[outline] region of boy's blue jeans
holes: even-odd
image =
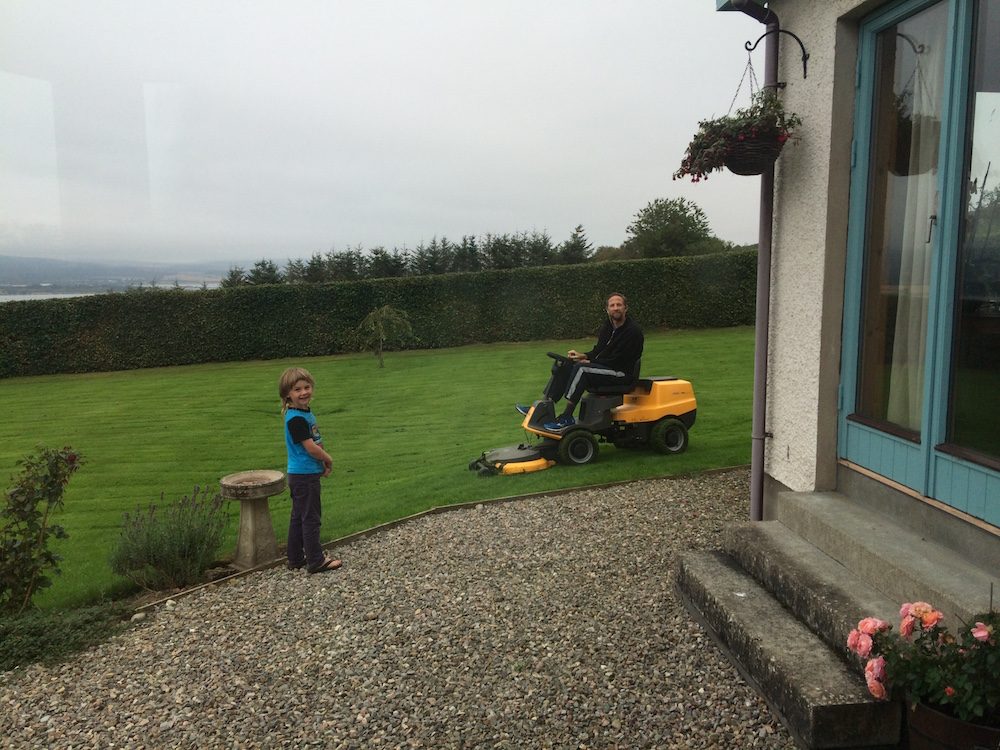
[[[320,541],[321,513],[321,492],[320,479],[322,475],[318,474],[288,474],[287,478],[292,504],[287,544],[287,557],[290,566],[295,567],[305,564],[310,569],[317,567],[323,562],[324,554]]]

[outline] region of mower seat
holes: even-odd
[[[636,361],[631,376],[627,382],[605,385],[595,386],[588,389],[589,393],[600,396],[611,395],[623,395],[629,393],[634,387],[639,378],[641,359]]]

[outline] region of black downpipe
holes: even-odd
[[[750,507],[750,520],[755,521],[763,520],[764,453],[766,436],[766,398],[769,332],[769,309],[774,193],[774,164],[761,175],[760,195],[758,254],[755,320],[755,352],[752,421],[752,441]],[[732,0],[733,7],[766,25],[764,88],[778,89],[777,70],[780,25],[776,13],[751,0]]]

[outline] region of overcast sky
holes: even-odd
[[[687,197],[705,209],[716,236],[741,243],[757,241],[758,179],[719,174],[700,184],[670,179],[698,120],[728,111],[747,62],[743,42],[756,40],[764,28],[742,13],[715,12],[715,0],[260,0],[0,0],[0,254],[95,260],[282,260],[358,246],[412,247],[431,238],[538,230],[561,242],[580,223],[595,246],[621,244],[632,216],[654,198]],[[759,78],[764,75],[760,50],[753,57]]]

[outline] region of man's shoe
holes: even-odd
[[[562,416],[553,422],[545,423],[543,426],[545,430],[556,432],[564,430],[576,424],[575,418],[571,416]]]
[[[517,412],[519,412],[522,416],[526,416],[530,410],[530,406],[522,404],[515,404],[515,408]]]

